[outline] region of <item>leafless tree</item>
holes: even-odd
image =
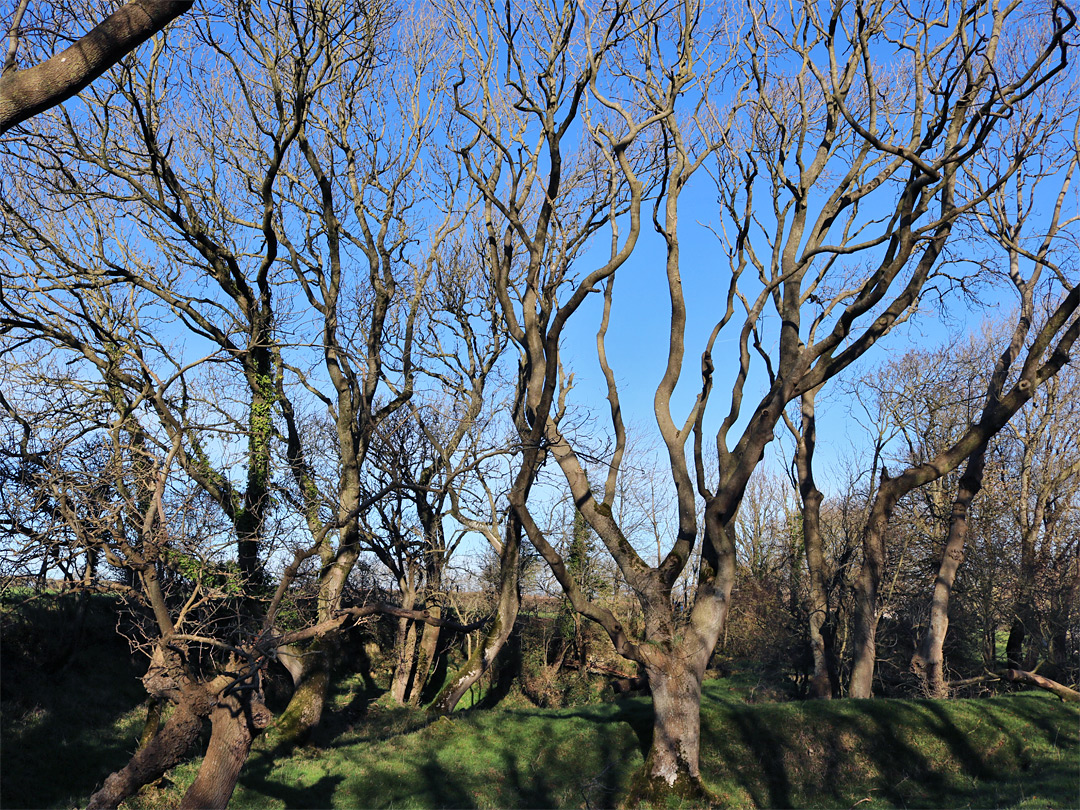
[[[438,262],[434,291],[428,298],[426,367],[420,372],[434,384],[434,390],[422,392],[381,429],[372,446],[373,467],[378,470],[368,485],[373,493],[396,485],[397,490],[372,509],[378,519],[367,530],[372,550],[392,573],[398,585],[402,607],[411,609],[420,605],[433,617],[443,616],[444,575],[458,545],[477,522],[466,518],[467,526],[449,536],[443,522],[454,511],[464,515],[463,494],[484,483],[486,474],[508,451],[505,425],[499,425],[498,381],[495,374],[506,340],[497,301],[487,279],[460,259],[470,254],[451,251],[446,263]],[[400,702],[418,703],[435,658],[440,626],[404,618],[399,619],[396,666],[391,685],[391,695]]]
[[[1077,442],[1077,373],[1071,365],[1067,372],[1054,380],[1010,428],[1004,442],[1007,446],[1004,483],[1011,484],[1009,501],[1019,541],[1019,560],[1005,652],[1007,664],[1011,668],[1031,670],[1046,662],[1058,667],[1067,660],[1065,637],[1070,615],[1075,614],[1077,591],[1077,538],[1075,532],[1075,517],[1080,480],[1080,449]]]
[[[187,15],[179,22],[186,45],[167,48],[159,40],[146,62],[130,61],[87,90],[84,116],[53,109],[34,118],[4,156],[3,204],[5,271],[2,307],[8,359],[53,352],[96,380],[96,391],[146,447],[148,457],[165,458],[221,510],[232,528],[243,596],[238,638],[199,640],[245,652],[252,667],[299,644],[307,647],[292,667],[297,690],[274,730],[285,742],[300,738],[320,721],[337,636],[364,608],[343,604],[344,585],[364,546],[359,520],[381,494],[362,491],[368,450],[382,423],[410,402],[415,390],[426,299],[444,241],[464,223],[469,200],[459,198],[455,163],[433,149],[442,126],[443,66],[438,57],[438,27],[422,16],[398,20],[385,5],[289,2],[234,6],[223,15]],[[248,712],[216,718],[208,756],[186,802],[201,806],[225,806],[256,729]],[[153,744],[95,795],[94,806],[112,806],[170,764]],[[315,611],[307,627],[285,634],[275,620],[296,579],[311,559],[317,562]],[[175,617],[160,624],[150,677],[176,681]],[[285,543],[289,553],[274,557],[285,528],[308,536]],[[412,617],[437,624],[451,621],[413,611]],[[203,691],[211,700],[236,679]],[[183,84],[183,105],[166,91]],[[312,427],[331,425],[330,442]],[[375,606],[399,616],[401,606]]]
[[[651,685],[655,718],[652,747],[631,801],[675,791],[701,796],[698,763],[700,681],[725,621],[735,572],[735,522],[740,502],[788,403],[821,387],[858,359],[912,312],[934,280],[951,233],[1026,156],[1026,147],[979,191],[960,187],[964,165],[996,138],[994,129],[1011,108],[1064,68],[1064,35],[1074,25],[1071,12],[1059,5],[1048,11],[1039,45],[1006,70],[997,47],[1019,25],[1014,10],[988,5],[915,13],[888,3],[751,7],[749,14],[725,16],[726,29],[710,30],[697,3],[663,5],[623,3],[502,10],[484,4],[456,25],[466,64],[455,95],[465,137],[461,148],[470,176],[483,194],[489,226],[490,271],[499,281],[504,313],[522,356],[521,403],[522,466],[510,494],[512,516],[546,560],[576,610],[604,627],[619,654],[642,665]],[[655,414],[676,495],[679,529],[661,564],[651,567],[630,545],[612,510],[626,447],[617,384],[604,347],[617,275],[640,238],[643,199],[654,189],[652,223],[665,245],[670,311],[667,367],[654,395]],[[717,229],[728,257],[719,318],[702,352],[699,395],[687,413],[674,418],[674,394],[686,364],[687,308],[679,230],[680,196],[699,168],[714,158],[723,222]],[[557,461],[582,515],[614,559],[644,610],[644,635],[634,639],[612,613],[588,598],[532,516],[527,497],[536,467],[545,456]],[[592,486],[573,434],[563,429],[569,385],[559,351],[565,325],[591,293],[602,293],[604,308],[596,348],[608,390],[613,441],[602,491]],[[1003,400],[1010,409],[1059,367],[1075,330],[1070,293],[1033,356],[1028,382]],[[706,415],[719,375],[713,348],[731,330],[739,351],[729,407],[715,435],[716,467],[706,471]],[[701,542],[701,563],[693,608],[683,615],[672,601],[672,588]],[[575,274],[580,241],[603,227],[611,237],[609,257]],[[743,408],[752,365],[766,377],[766,391],[752,409]],[[875,556],[871,541],[862,598],[876,607]],[[566,144],[580,132],[589,146],[571,155]],[[872,627],[862,626],[862,648],[872,646]],[[858,693],[867,675],[857,663]],[[732,82],[720,84],[721,64]]]
[[[1057,281],[1066,276],[1059,264],[1062,238],[1068,236],[1077,218],[1066,213],[1065,203],[1080,154],[1076,134],[1080,121],[1072,110],[1054,104],[1052,98],[1040,98],[1038,106],[1046,116],[1053,116],[1056,105],[1067,127],[1072,116],[1072,139],[1060,139],[1061,124],[1047,128],[1046,141],[1022,170],[997,189],[980,221],[985,231],[1006,256],[1009,277],[1020,299],[1016,322],[987,384],[982,414],[985,418],[1001,397],[1014,361],[1020,356],[1036,318],[1036,295],[1044,289],[1040,282],[1045,271]],[[943,646],[948,624],[948,602],[958,567],[963,562],[971,503],[981,489],[990,437],[985,438],[968,457],[952,507],[947,538],[935,582],[928,628],[911,663],[929,695],[943,698],[947,693],[944,665]],[[1002,149],[990,153],[985,160],[993,162],[1008,160],[1002,155],[1030,136],[1027,131],[1038,117],[1033,112],[1014,117]],[[1042,221],[1032,222],[1038,215],[1036,208],[1046,197],[1046,184],[1059,183],[1053,206]],[[970,174],[974,185],[982,184],[978,162]],[[1030,263],[1031,268],[1025,276],[1023,265]]]

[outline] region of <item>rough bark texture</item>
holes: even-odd
[[[837,692],[834,657],[831,636],[825,631],[829,615],[829,606],[824,580],[824,559],[823,544],[818,523],[814,523],[811,530],[809,520],[804,520],[804,529],[809,575],[809,586],[810,610],[808,620],[808,631],[813,663],[813,670],[810,680],[810,697],[830,700]]]
[[[151,742],[160,729],[163,704],[162,699],[156,698],[150,698],[143,730],[141,733],[137,750],[142,750]]]
[[[829,614],[827,590],[825,583],[825,566],[824,543],[820,528],[820,508],[823,497],[816,485],[813,475],[813,456],[816,444],[815,390],[802,395],[802,429],[797,438],[796,467],[802,504],[803,535],[809,579],[809,604],[808,631],[813,663],[813,671],[810,681],[810,696],[816,698],[827,699],[838,693],[831,640],[824,631]]]
[[[286,749],[304,742],[321,721],[323,709],[329,691],[332,650],[330,640],[324,639],[314,643],[305,653],[299,671],[295,671],[295,662],[289,669],[294,678],[295,690],[285,710],[278,718],[272,730],[271,741],[275,746]]]
[[[75,95],[117,62],[193,6],[193,0],[132,0],[112,14],[64,51],[35,66],[21,70],[9,70],[0,77],[0,133],[36,114]]]
[[[646,667],[653,700],[654,721],[652,739],[643,770],[634,778],[625,806],[651,806],[664,803],[673,797],[705,805],[712,804],[712,798],[701,781],[699,767],[701,685],[704,671],[686,664],[677,652],[672,655],[652,655],[653,662]]]
[[[888,525],[889,515],[884,503],[885,499],[880,493],[863,533],[863,562],[855,585],[854,660],[848,694],[853,698],[871,698],[876,659],[876,631],[879,618],[878,611],[878,592],[885,563],[884,535]]]
[[[949,688],[944,676],[944,662],[943,647],[949,622],[948,611],[950,597],[957,571],[964,558],[964,551],[969,531],[970,504],[981,489],[986,449],[984,445],[972,456],[960,481],[958,492],[953,504],[948,534],[934,587],[928,627],[920,645],[911,662],[912,669],[918,678],[926,695],[935,698],[948,698]]]
[[[399,616],[395,643],[396,661],[390,689],[394,701],[399,704],[404,704],[407,700],[412,682],[416,651],[417,629],[415,620]],[[411,589],[402,589],[402,608],[410,610],[416,606],[416,592]]]
[[[437,625],[425,623],[416,656],[412,686],[411,690],[407,698],[407,702],[412,705],[419,705],[424,690],[427,685],[437,653],[441,628]],[[430,614],[437,619],[442,617],[441,607],[434,605],[428,608]]]
[[[140,749],[125,767],[109,776],[99,790],[92,795],[88,804],[88,810],[103,810],[107,808],[116,808],[123,801],[134,794],[145,785],[158,779],[170,769],[180,763],[198,737],[204,720],[210,710],[209,699],[204,691],[192,688],[185,695],[168,721],[146,746]]]
[[[272,715],[257,697],[248,693],[246,697],[241,694],[233,694],[220,698],[211,715],[212,732],[208,747],[195,780],[184,795],[179,806],[180,810],[224,809],[231,799],[240,771],[248,757],[254,736],[271,722]]]

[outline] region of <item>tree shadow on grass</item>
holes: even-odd
[[[1058,698],[1040,690],[1028,690],[1030,691],[1014,692],[1000,697],[1001,704],[1008,707],[1009,712],[1023,718],[1030,726],[1041,729],[1051,741],[1065,735],[1065,742],[1074,745],[1080,744],[1080,725],[1074,722],[1064,728],[1053,721],[1053,716],[1046,708],[1048,704],[1063,712],[1072,712],[1074,719],[1077,715],[1077,708],[1075,704],[1067,704]]]
[[[712,741],[711,750],[703,753],[703,769],[711,777],[745,790],[745,801],[759,807],[849,807],[865,798],[897,807],[1001,806],[1021,801],[1040,787],[1034,772],[1046,772],[1051,778],[1046,794],[1054,798],[1066,796],[1072,785],[1074,802],[1079,779],[1074,773],[1072,782],[1058,772],[1058,760],[1053,751],[1070,738],[1055,737],[1045,721],[1037,726],[998,703],[978,707],[978,713],[965,711],[963,706],[934,701],[873,700],[792,704],[763,707],[726,707],[703,713],[703,740]],[[1025,729],[1038,736],[1047,735],[1034,753],[1023,733]]]
[[[759,712],[734,710],[729,713],[732,724],[740,734],[761,767],[762,779],[742,779],[743,786],[751,796],[758,807],[786,808],[792,807],[791,784],[782,754],[784,746],[780,737],[772,732],[770,725],[757,722]],[[711,728],[703,728],[703,732],[709,731],[709,737],[716,739],[717,733]]]
[[[1065,807],[1078,788],[1076,775],[1068,773],[1068,746],[1075,746],[1076,732],[1062,733],[1076,712],[1062,716],[1061,724],[1038,718],[1040,706],[996,702],[968,706],[959,702],[880,700],[746,705],[705,696],[702,715],[702,774],[732,806],[847,808],[866,799],[894,807],[1009,806],[1032,798]],[[554,712],[523,709],[465,712],[433,721],[419,712],[370,703],[370,697],[356,695],[336,713],[365,710],[362,723],[320,748],[310,746],[281,761],[262,751],[253,757],[241,781],[253,793],[289,807],[611,807],[617,805],[647,752],[652,734],[652,703],[641,698]],[[1029,741],[1035,747],[1030,774],[1019,769]]]
[[[251,791],[255,794],[253,807],[265,807],[266,799],[275,799],[284,803],[286,808],[329,808],[334,806],[334,798],[337,788],[347,778],[342,774],[326,774],[311,784],[290,784],[283,774],[275,771],[276,759],[273,752],[257,752],[251,756],[245,765],[238,783],[245,791]],[[242,807],[247,806],[242,792],[229,807]]]
[[[635,735],[610,713],[580,717],[570,711],[553,716],[523,711],[479,713],[440,720],[414,734],[405,735],[382,745],[374,758],[357,745],[356,773],[337,789],[336,806],[393,807],[614,807],[626,788],[630,775],[639,765]]]
[[[972,743],[967,731],[958,726],[955,715],[933,701],[876,700],[851,701],[853,710],[835,718],[829,729],[830,739],[826,744],[827,773],[835,775],[836,785],[846,785],[848,791],[860,784],[877,799],[883,799],[893,806],[952,806],[957,802],[964,804],[973,781],[990,779],[995,775],[987,766],[984,754]],[[831,798],[839,804],[850,803],[851,795],[834,787]],[[845,737],[850,744],[837,746],[828,743]],[[852,769],[852,758],[857,766]]]
[[[633,757],[639,749],[639,737],[620,715],[609,715],[581,729],[588,737],[587,743],[577,744],[572,737],[541,748],[535,757],[519,757],[516,751],[506,749],[503,754],[509,781],[515,786],[511,794],[520,796],[525,807],[574,807],[607,808],[615,807],[628,788],[631,778],[644,759]]]
[[[75,645],[67,653],[62,665],[51,670],[46,663],[66,641],[63,627],[56,627],[65,616],[57,606],[70,596],[20,606],[18,614],[4,613],[0,647],[3,676],[3,698],[0,709],[0,807],[29,808],[81,804],[108,775],[128,762],[137,744],[137,729],[116,722],[147,697],[139,679],[141,662],[132,657],[126,641],[115,633],[115,605],[107,600],[93,597],[86,627]]]

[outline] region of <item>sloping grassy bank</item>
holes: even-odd
[[[1080,711],[1041,694],[1026,693],[989,699],[939,702],[887,700],[749,704],[745,689],[724,680],[706,683],[703,711],[703,777],[724,804],[731,807],[814,807],[1069,808],[1080,802]],[[376,704],[368,709],[366,696],[346,686],[338,698],[331,734],[285,758],[258,750],[249,762],[231,806],[251,808],[372,807],[610,807],[618,803],[642,757],[651,727],[647,698],[561,710],[496,709],[428,723],[417,714]],[[194,763],[175,770],[167,787],[145,793],[131,807],[172,807],[195,773]]]
[[[25,602],[25,596],[0,597],[0,809],[65,807],[84,802],[103,777],[129,760],[147,713],[139,704],[147,696],[138,678],[146,664],[131,655],[127,641],[116,634],[117,601],[109,596],[92,596],[81,611],[79,596],[47,596]]]
[[[729,807],[874,807],[1080,808],[1080,711],[1038,691],[980,700],[918,701],[753,702],[756,680],[739,675],[706,683],[703,710],[702,770],[705,783]],[[420,712],[390,705],[356,676],[337,685],[333,704],[312,744],[285,756],[260,748],[250,757],[231,806],[253,808],[613,807],[621,800],[649,742],[651,715],[648,699],[638,698],[558,710],[507,708],[465,712],[433,722]],[[115,634],[116,604],[107,597],[94,597],[83,612],[74,596],[29,601],[0,599],[0,807],[7,809],[81,806],[109,772],[125,764],[134,749],[145,713],[138,676],[145,662],[131,656],[126,642]],[[194,777],[197,762],[189,762],[127,804],[131,808],[172,808]]]

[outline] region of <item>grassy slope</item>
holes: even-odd
[[[1063,808],[1080,806],[1078,711],[1050,697],[1029,693],[992,699],[941,702],[892,700],[749,704],[743,700],[746,690],[726,680],[706,684],[702,765],[705,780],[726,805],[733,807],[886,807]],[[648,701],[641,699],[562,710],[505,709],[465,714],[427,724],[419,715],[377,704],[366,712],[364,696],[346,686],[339,696],[332,735],[283,759],[258,751],[248,763],[231,808],[373,807],[606,807],[617,803],[635,769],[640,767],[651,723]],[[195,773],[192,763],[173,772],[174,785],[142,796],[132,807],[172,807]]]
[[[705,782],[731,807],[1080,807],[1080,711],[1043,693],[1026,693],[984,700],[749,703],[753,683],[736,677],[705,684],[702,765]],[[465,713],[431,723],[420,713],[371,701],[359,677],[340,683],[323,730],[310,745],[284,757],[256,750],[244,771],[232,807],[597,807],[617,804],[642,759],[652,727],[648,701],[640,698],[563,710],[506,708]],[[74,656],[62,655],[70,632],[71,604],[41,600],[15,612],[1,603],[0,808],[67,807],[82,803],[107,774],[128,761],[144,716],[137,705],[143,694],[125,642],[116,637],[114,607],[104,602],[90,614]],[[195,762],[176,768],[167,782],[130,802],[131,808],[171,808],[194,776]]]
[[[73,637],[74,597],[39,599],[14,609],[11,600],[0,601],[0,806],[6,810],[34,807],[61,807],[82,804],[104,777],[127,762],[133,751],[146,714],[138,705],[145,697],[136,662],[130,656],[127,642],[115,633],[115,603],[108,597],[93,597],[95,603],[78,635]]]

